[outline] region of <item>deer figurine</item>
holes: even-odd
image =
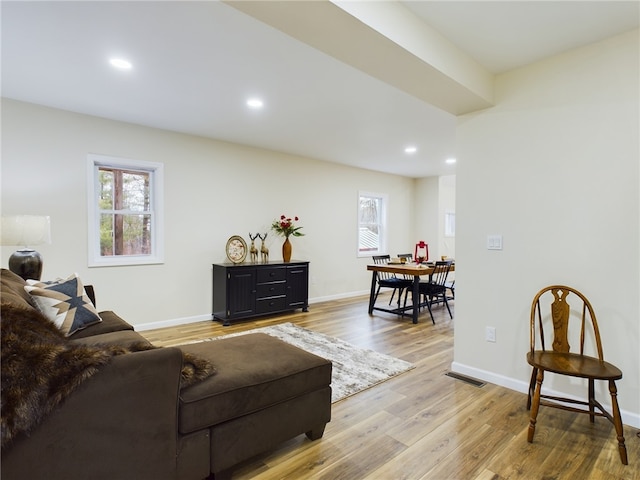
[[[253,263],[257,262],[258,256],[258,251],[255,245],[255,239],[259,237],[259,233],[254,236],[252,236],[249,232],[249,236],[251,240],[250,253],[251,260]]]
[[[267,237],[267,233],[265,233],[263,238],[259,233],[258,236],[261,240],[261,245],[260,250],[261,254],[262,262],[267,263],[269,260],[269,251],[264,242]]]

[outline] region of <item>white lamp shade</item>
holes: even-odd
[[[26,246],[33,246],[47,243],[51,243],[50,220],[50,216],[19,215],[14,216],[2,216],[1,245]]]

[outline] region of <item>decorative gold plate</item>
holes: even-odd
[[[245,260],[247,253],[247,245],[244,239],[238,235],[234,235],[228,239],[226,246],[226,254],[229,260],[233,263],[241,263]]]

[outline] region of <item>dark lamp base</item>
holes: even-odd
[[[37,280],[41,279],[43,265],[42,256],[37,251],[30,249],[22,249],[13,253],[9,259],[9,270],[26,280],[30,279]]]

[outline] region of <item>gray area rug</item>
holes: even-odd
[[[361,348],[337,338],[308,330],[290,323],[284,323],[278,325],[254,329],[243,332],[205,339],[188,343],[197,343],[203,341],[212,341],[230,337],[252,333],[266,333],[304,350],[329,360],[333,363],[332,376],[332,403],[336,402],[389,379],[415,367],[412,364],[403,360],[370,350]]]

